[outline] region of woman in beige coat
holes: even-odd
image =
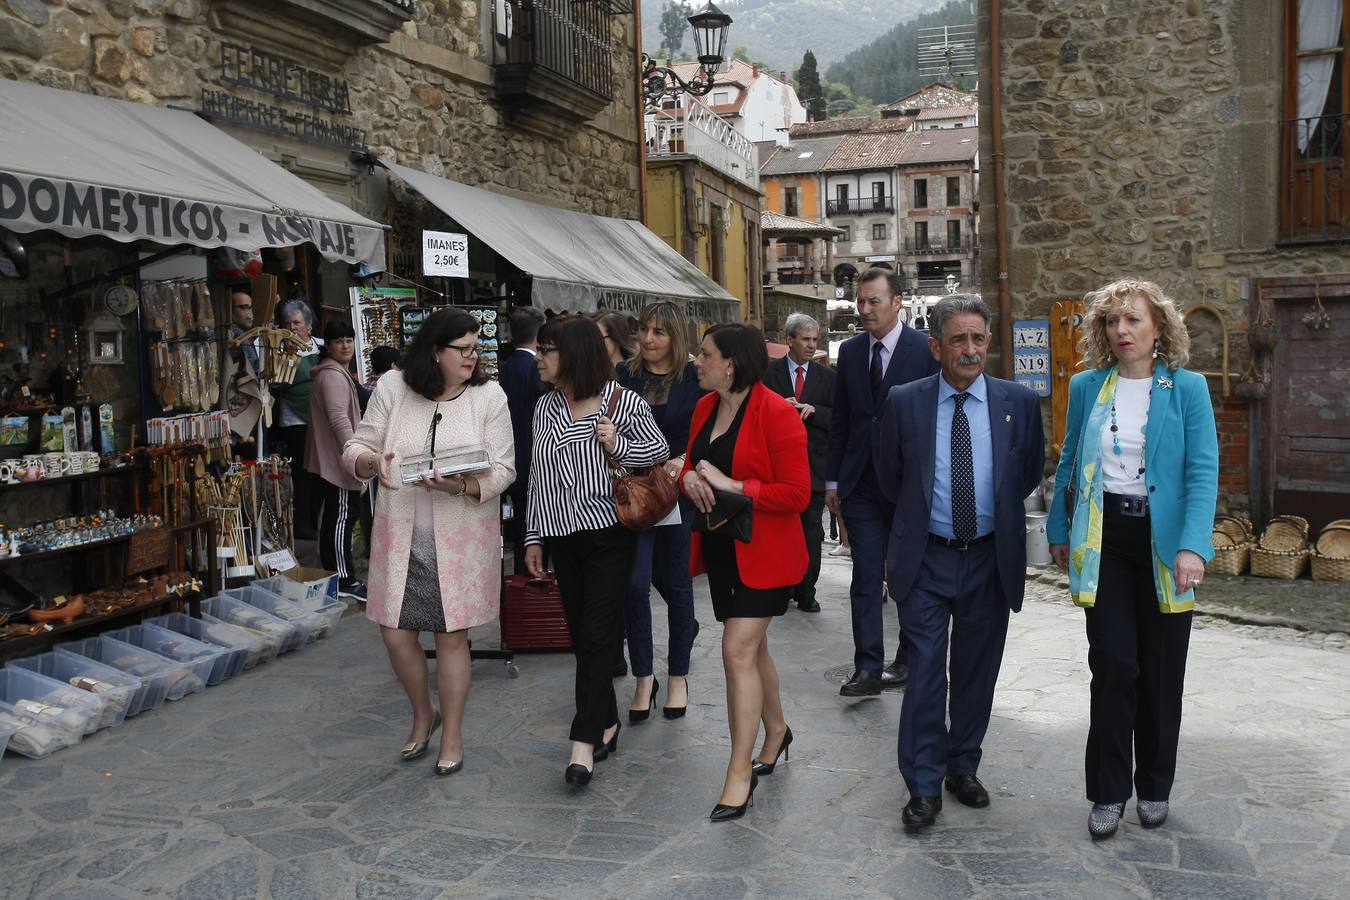
[[[404,368],[380,378],[364,419],[343,452],[345,463],[361,481],[380,477],[368,580],[367,617],[380,625],[393,668],[411,701],[414,721],[411,736],[401,755],[408,761],[424,755],[433,732],[444,721],[436,773],[449,776],[463,766],[462,718],[471,679],[467,629],[496,619],[501,579],[499,497],[515,479],[511,423],[504,392],[479,367],[478,322],[464,311],[447,309],[429,316],[406,351]],[[486,448],[490,459],[485,469],[461,476],[425,478],[415,485],[401,484],[401,461],[424,455],[477,447]],[[428,684],[428,667],[417,635],[422,630],[435,634],[440,711],[433,711]]]

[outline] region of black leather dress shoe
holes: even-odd
[[[813,598],[805,601],[798,601],[797,606],[800,611],[808,613],[817,613],[822,611],[818,601]]]
[[[840,689],[840,696],[850,697],[880,696],[882,684],[880,679],[862,672],[855,672],[848,682],[842,685]]]
[[[892,663],[883,670],[880,680],[881,688],[886,689],[899,689],[904,687],[908,680],[908,669],[906,664],[900,663]]]
[[[948,774],[945,779],[945,788],[954,794],[960,803],[966,806],[974,808],[985,808],[989,806],[990,800],[989,794],[977,777],[971,773]]]
[[[937,815],[942,810],[942,799],[940,795],[933,797],[912,797],[902,810],[902,822],[907,828],[916,829],[929,827],[935,823]]]

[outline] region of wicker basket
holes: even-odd
[[[1299,516],[1283,515],[1274,518],[1268,523],[1258,542],[1259,549],[1288,553],[1306,550],[1309,528],[1307,520]]]
[[[1317,580],[1350,583],[1350,520],[1343,519],[1330,522],[1319,535],[1315,549],[1312,555],[1312,577]]]
[[[1212,535],[1215,551],[1214,557],[1206,566],[1206,571],[1210,573],[1235,576],[1243,574],[1249,564],[1251,545],[1247,540],[1236,540],[1227,533],[1216,528]]]
[[[1254,536],[1253,528],[1250,521],[1244,518],[1220,514],[1216,516],[1213,529],[1216,534],[1222,533],[1229,539],[1229,543],[1234,544],[1253,541]],[[1216,547],[1220,546],[1216,541]],[[1228,546],[1228,543],[1221,546]]]
[[[1266,549],[1255,545],[1250,552],[1250,564],[1251,574],[1255,576],[1291,580],[1298,578],[1303,572],[1307,565],[1310,553],[1307,549],[1283,551]]]

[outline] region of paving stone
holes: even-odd
[[[647,883],[637,892],[630,895],[631,900],[685,900],[695,897],[705,900],[737,900],[749,896],[750,889],[745,880],[739,877],[676,875]]]
[[[930,858],[912,854],[887,872],[878,886],[891,897],[908,898],[919,896],[936,900],[963,900],[973,893],[972,879],[966,872],[939,864]]]
[[[253,845],[279,859],[286,859],[343,846],[353,843],[352,839],[342,832],[329,827],[306,827],[253,835],[247,838]]]
[[[438,831],[426,831],[381,854],[378,858],[377,867],[392,873],[430,881],[454,882],[465,879],[518,846],[518,842],[469,837]]]
[[[445,894],[440,888],[412,883],[395,877],[373,873],[364,877],[356,886],[355,893],[356,900],[432,900]]]
[[[333,853],[280,862],[274,868],[268,888],[272,900],[326,900],[347,895],[351,879]]]
[[[1248,851],[1241,845],[1233,842],[1214,839],[1192,838],[1185,838],[1179,841],[1180,868],[1188,870],[1241,875],[1255,875],[1256,871]]]
[[[246,836],[273,829],[295,824],[301,820],[294,809],[287,807],[268,807],[205,813],[200,814],[200,818],[218,824],[227,836]]]
[[[1270,895],[1266,886],[1256,880],[1145,867],[1141,867],[1140,871],[1147,887],[1158,900],[1265,900]]]
[[[998,887],[1022,885],[1066,883],[1090,883],[1094,877],[1081,865],[1063,860],[1061,855],[1045,853],[1025,853],[1009,852],[996,854],[986,853],[965,853],[959,855],[959,861],[970,873],[976,884],[989,887]]]
[[[176,895],[183,900],[196,900],[207,897],[217,900],[250,900],[258,895],[258,884],[257,861],[252,855],[240,855],[220,863],[197,874],[185,882]]]

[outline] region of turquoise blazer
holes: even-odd
[[[1207,562],[1214,557],[1212,534],[1218,489],[1218,447],[1216,427],[1208,386],[1203,375],[1183,369],[1170,370],[1160,361],[1154,365],[1154,383],[1147,422],[1145,464],[1153,544],[1156,555],[1171,567],[1179,550],[1190,550]],[[1101,461],[1085,459],[1083,432],[1090,412],[1110,369],[1097,369],[1079,373],[1071,379],[1065,441],[1056,474],[1054,494],[1046,529],[1050,544],[1068,544],[1069,524],[1066,508],[1066,489],[1074,471],[1073,460],[1077,457],[1078,492],[1089,489],[1083,478],[1085,464]],[[1096,450],[1096,443],[1085,442]]]

